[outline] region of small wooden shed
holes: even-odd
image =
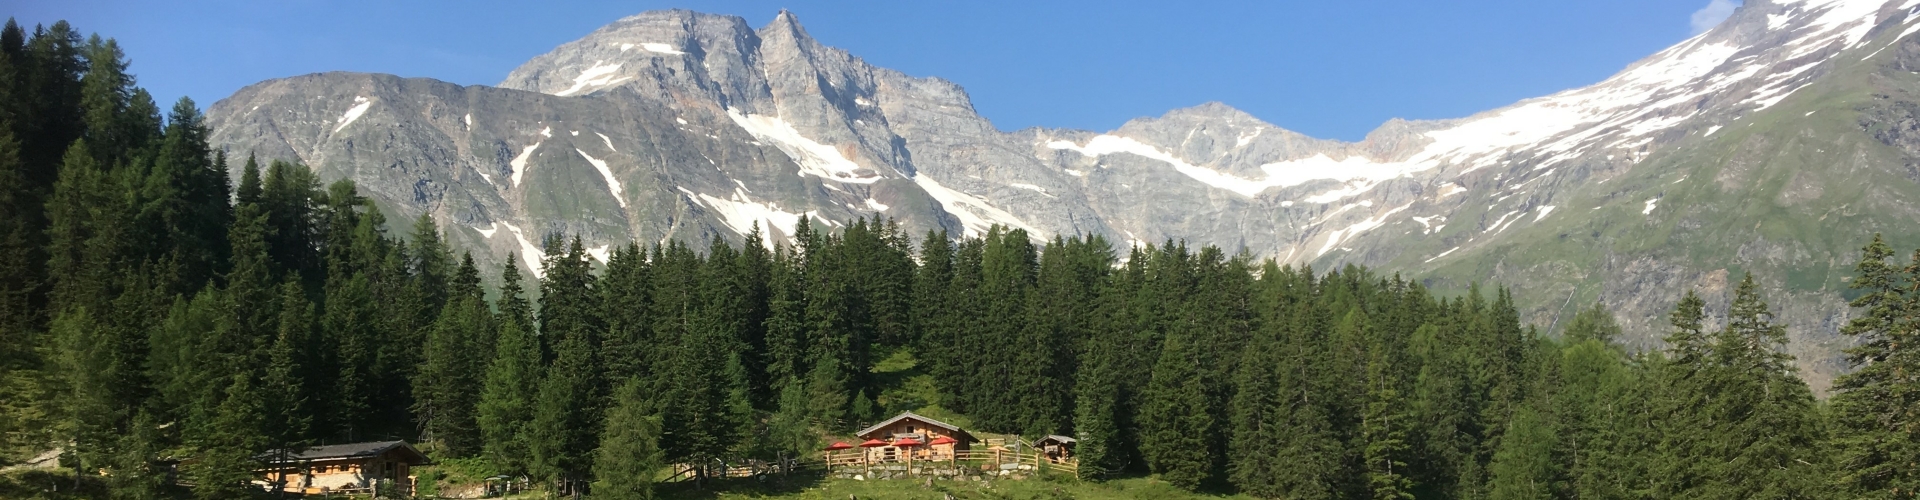
[[[1075,462],[1074,449],[1077,444],[1077,440],[1071,437],[1059,435],[1048,435],[1034,442],[1034,446],[1042,451],[1048,460],[1055,463],[1064,463]]]
[[[268,489],[278,486],[289,492],[312,494],[367,491],[383,480],[410,494],[413,489],[412,467],[431,463],[425,455],[404,441],[381,441],[318,446],[308,448],[270,451],[260,457],[269,465],[259,473]]]
[[[891,443],[910,438],[919,445],[903,447],[892,445],[869,448],[870,460],[886,462],[905,459],[910,452],[913,459],[951,459],[956,452],[965,452],[974,440],[973,436],[959,427],[910,412],[904,412],[899,415],[859,431],[856,435],[862,440],[875,439]]]

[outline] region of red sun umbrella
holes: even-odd
[[[895,441],[891,444],[898,447],[907,447],[918,446],[923,444],[911,437],[906,437]]]
[[[870,439],[858,445],[861,447],[866,448],[880,447],[889,446],[889,443],[876,439]]]
[[[829,451],[833,451],[850,449],[855,447],[845,442],[835,442],[829,446],[824,450]]]
[[[939,436],[927,444],[932,445],[936,445],[953,444],[957,442],[957,441],[947,436]]]

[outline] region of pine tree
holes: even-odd
[[[1141,436],[1140,448],[1153,471],[1163,479],[1182,489],[1195,490],[1208,480],[1215,466],[1211,461],[1206,434],[1213,424],[1210,412],[1195,410],[1206,408],[1207,404],[1191,348],[1182,334],[1169,337],[1152,372],[1152,378],[1140,410]]]
[[[1127,438],[1125,431],[1126,413],[1122,372],[1128,368],[1121,363],[1121,346],[1116,335],[1096,335],[1087,342],[1085,350],[1080,353],[1080,372],[1075,385],[1075,416],[1074,425],[1078,442],[1075,452],[1078,459],[1080,477],[1092,479],[1104,479],[1116,476],[1128,467]],[[1117,294],[1103,294],[1103,303],[1118,300]]]
[[[1622,335],[1622,330],[1611,313],[1604,309],[1600,303],[1596,302],[1592,307],[1580,310],[1566,328],[1564,336],[1565,340],[1570,343],[1575,343],[1587,340],[1592,340],[1605,344],[1613,342]]]
[[[1561,433],[1568,494],[1582,498],[1617,498],[1625,496],[1641,483],[1645,464],[1641,459],[1648,451],[1647,421],[1640,374],[1615,346],[1587,339],[1561,349],[1559,387],[1555,388]]]
[[[1704,408],[1718,426],[1711,435],[1728,452],[1718,453],[1706,462],[1709,478],[1702,494],[1722,498],[1792,498],[1812,495],[1824,490],[1825,459],[1818,446],[1825,438],[1816,404],[1809,388],[1796,374],[1792,356],[1783,352],[1787,340],[1784,327],[1775,323],[1768,306],[1758,295],[1758,286],[1749,273],[1737,287],[1729,310],[1727,327],[1715,335],[1712,359],[1723,373],[1712,402]]]
[[[103,338],[104,330],[87,308],[77,308],[62,313],[53,320],[50,332],[56,342],[59,356],[56,360],[64,392],[66,414],[63,419],[63,426],[71,431],[70,439],[82,464],[103,467],[111,453],[118,413],[126,410],[116,405],[112,386],[116,372],[127,369],[118,365],[115,343]]]
[[[839,364],[826,360],[815,360],[807,380],[807,397],[809,408],[807,414],[813,417],[818,426],[832,430],[846,430],[851,428],[848,412],[849,397],[845,391],[845,383],[839,369]]]
[[[769,419],[767,437],[771,449],[789,458],[800,458],[814,451],[818,445],[818,438],[808,418],[808,404],[806,384],[799,380],[791,380],[779,385],[783,388],[777,402],[777,410]]]
[[[600,352],[605,366],[604,380],[627,380],[633,378],[650,381],[662,355],[652,333],[652,319],[650,315],[651,269],[644,253],[637,245],[630,244],[614,251],[610,258],[599,288],[607,331],[601,338]]]
[[[941,313],[951,306],[947,291],[953,276],[953,246],[946,231],[929,231],[922,240],[918,266],[913,277],[912,334],[916,351],[927,359],[939,359],[941,345],[933,340],[951,337],[944,333],[947,326]]]
[[[541,381],[533,407],[533,418],[526,431],[533,472],[546,480],[559,482],[563,491],[570,491],[591,474],[591,451],[598,440],[596,425],[600,420],[602,387],[599,378],[602,374],[594,352],[598,319],[592,288],[594,278],[589,271],[583,246],[576,236],[564,251],[550,251],[541,283],[541,337],[553,343],[554,358]]]
[[[256,458],[265,448],[266,440],[261,431],[265,411],[260,405],[260,391],[252,381],[252,373],[241,373],[233,376],[213,420],[196,433],[193,443],[197,460],[186,468],[185,475],[193,481],[195,497],[211,500],[223,500],[244,497],[259,490],[251,484],[255,472],[261,465]]]
[[[1378,349],[1370,349],[1366,366],[1367,397],[1364,416],[1360,427],[1369,497],[1378,500],[1411,499],[1414,486],[1410,478],[1406,457],[1408,453],[1406,419],[1402,401],[1396,388],[1397,383],[1390,375],[1387,355]]]
[[[463,457],[477,452],[482,445],[475,414],[481,394],[485,364],[476,358],[489,347],[485,340],[495,328],[493,318],[482,298],[475,275],[472,281],[455,288],[427,337],[423,364],[415,381],[415,410],[421,421],[427,436],[441,444],[449,457]],[[470,254],[462,261],[461,274],[474,273]]]
[[[1665,388],[1656,399],[1649,401],[1649,409],[1656,427],[1652,432],[1659,438],[1651,454],[1649,494],[1669,497],[1695,495],[1694,491],[1709,480],[1703,463],[1711,454],[1714,421],[1705,410],[1710,402],[1715,383],[1708,357],[1711,346],[1704,330],[1705,302],[1690,289],[1668,316],[1672,329],[1664,339],[1668,347],[1663,357],[1655,358],[1654,385]]]
[[[42,250],[43,208],[35,203],[40,195],[26,192],[26,172],[20,156],[21,146],[15,137],[7,120],[0,118],[0,347],[0,370],[16,369],[32,356],[30,347],[36,344],[32,332],[44,328],[46,319],[43,301],[44,263],[46,258]],[[0,74],[0,80],[8,76]]]
[[[539,385],[541,366],[538,342],[520,321],[505,319],[499,323],[499,331],[492,360],[488,366],[476,415],[484,452],[492,464],[503,472],[514,474],[532,471],[525,427],[533,420],[533,405]],[[511,276],[515,275],[513,264],[510,260],[505,266]]]
[[[1833,421],[1836,481],[1846,494],[1860,497],[1911,498],[1920,492],[1920,470],[1899,457],[1920,457],[1920,341],[1910,323],[1920,299],[1914,291],[1920,287],[1920,251],[1903,270],[1888,263],[1894,252],[1878,233],[1864,249],[1849,288],[1862,291],[1850,304],[1858,312],[1841,331],[1855,338],[1855,346],[1846,352],[1854,371],[1837,380],[1831,402]]]
[[[303,344],[310,342],[313,308],[305,299],[304,291],[297,281],[287,281],[281,288],[279,302],[280,315],[277,319],[277,333],[267,352],[267,363],[262,378],[262,386],[267,388],[263,402],[266,414],[265,426],[273,448],[284,448],[304,441],[307,435],[313,409],[309,404],[311,398],[306,392],[307,363],[303,363]]]
[[[614,405],[607,415],[604,432],[594,456],[593,469],[596,480],[593,484],[592,493],[595,498],[626,499],[653,499],[653,480],[657,472],[663,465],[663,457],[660,445],[661,424],[659,416],[652,414],[651,407],[645,396],[645,384],[635,379],[627,382],[617,391]]]
[[[306,167],[277,160],[269,162],[262,185],[259,202],[267,215],[270,232],[267,238],[269,248],[275,262],[283,269],[299,276],[305,284],[317,287],[325,277],[320,251],[327,236],[321,207],[329,201],[314,173]]]
[[[599,420],[597,389],[592,385],[598,374],[592,361],[592,348],[582,336],[574,335],[561,339],[555,348],[556,358],[541,381],[532,406],[532,418],[525,430],[533,474],[539,477],[560,484],[562,492],[572,491],[572,483],[590,478],[592,450],[598,439],[595,425]]]
[[[1500,500],[1547,498],[1557,496],[1561,474],[1555,452],[1557,430],[1550,417],[1527,406],[1522,406],[1516,413],[1489,467],[1490,477],[1489,498]]]
[[[810,370],[804,317],[806,303],[804,299],[800,273],[793,256],[785,246],[777,251],[769,271],[768,315],[764,323],[766,372],[771,388],[784,398],[787,391],[786,384],[802,384]]]

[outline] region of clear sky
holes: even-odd
[[[652,9],[679,8],[743,16],[752,26],[764,26],[782,7],[793,11],[813,37],[885,67],[954,81],[968,90],[978,110],[1005,131],[1035,126],[1110,130],[1130,119],[1211,101],[1225,102],[1273,124],[1318,137],[1355,140],[1388,118],[1454,118],[1566,89],[1591,84],[1720,20],[1737,4],[1731,0],[1588,0],[1145,1],[943,0],[813,2],[749,0],[372,1],[263,0],[217,1],[0,0],[0,11],[29,26],[67,19],[82,31],[119,39],[141,84],[163,102],[189,95],[204,107],[249,84],[265,79],[332,70],[378,72],[472,84],[494,85],[520,63],[626,15]]]

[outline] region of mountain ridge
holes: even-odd
[[[1550,330],[1582,303],[1601,302],[1617,310],[1637,347],[1657,346],[1662,312],[1686,285],[1723,291],[1727,273],[1739,268],[1791,274],[1797,267],[1844,268],[1841,246],[1865,242],[1864,223],[1772,265],[1747,265],[1740,250],[1717,258],[1669,236],[1675,224],[1694,224],[1675,184],[1662,173],[1724,168],[1728,160],[1696,153],[1766,120],[1793,125],[1782,109],[1801,109],[1816,83],[1854,85],[1871,66],[1906,64],[1920,0],[1753,0],[1720,26],[1630,65],[1601,82],[1446,121],[1390,119],[1357,143],[1308,137],[1215,101],[1139,118],[1106,132],[1045,128],[1002,131],[976,112],[959,84],[882,68],[813,39],[790,11],[755,30],[741,18],[679,10],[646,12],[621,19],[524,63],[493,88],[342,72],[307,75],[252,85],[208,109],[214,142],[235,154],[300,160],[329,179],[354,178],[383,209],[403,218],[431,212],[446,225],[449,239],[490,263],[513,251],[534,271],[541,234],[580,233],[601,256],[615,243],[722,238],[736,242],[756,224],[782,242],[802,216],[830,226],[858,217],[892,217],[914,235],[933,229],[974,236],[995,224],[1025,229],[1036,239],[1086,233],[1133,245],[1182,240],[1318,268],[1351,264],[1403,269],[1440,290],[1461,290],[1471,281],[1495,281],[1565,294],[1564,304],[1523,304],[1528,319]],[[1768,284],[1797,315],[1794,351],[1816,389],[1845,368],[1837,359],[1837,328],[1848,311],[1832,297],[1837,280]],[[1760,180],[1809,170],[1774,163],[1754,166],[1767,174],[1719,182],[1720,193],[1753,192]],[[1588,248],[1531,258],[1513,242],[1558,249],[1574,227],[1586,228]],[[1905,167],[1920,151],[1896,154],[1876,149],[1857,177]],[[1767,226],[1766,210],[1730,211],[1714,206],[1715,224]],[[1859,142],[1864,131],[1825,126],[1809,133]],[[1913,211],[1895,204],[1878,221],[1913,220]],[[1878,115],[1849,100],[1827,114]],[[1877,188],[1920,194],[1911,181]],[[1817,197],[1790,207],[1847,203]],[[1752,241],[1750,231],[1724,237]]]

